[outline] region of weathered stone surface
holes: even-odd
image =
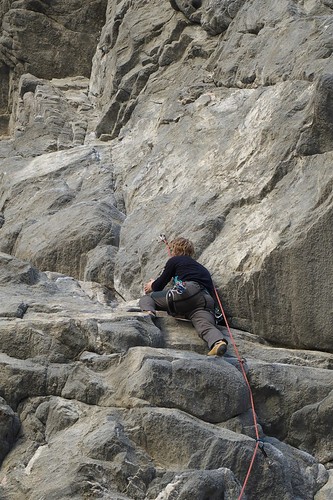
[[[307,451],[317,457],[320,462],[326,464],[333,464],[332,439],[332,430],[331,419],[333,407],[333,395],[332,391],[324,399],[313,404],[307,405],[294,413],[291,418],[290,423],[290,437],[289,441],[295,446]]]
[[[6,498],[20,498],[20,487],[28,499],[37,494],[51,458],[58,467],[64,452],[64,439],[71,449],[66,484],[60,484],[60,475],[54,471],[46,490],[56,498],[79,497],[88,488],[87,477],[94,477],[96,488],[113,495],[112,491],[124,492],[126,498],[161,498],[169,491],[186,492],[197,486],[199,492],[206,488],[227,493],[239,491],[246,457],[243,450],[245,435],[254,436],[252,416],[248,411],[247,389],[234,358],[232,345],[224,361],[180,350],[201,341],[188,323],[178,322],[178,334],[190,337],[182,347],[176,334],[168,335],[164,342],[151,320],[136,313],[126,313],[127,306],[113,308],[89,298],[82,289],[71,302],[70,294],[80,291],[74,280],[52,273],[46,275],[35,270],[33,283],[24,284],[17,279],[27,270],[14,257],[3,259],[7,282],[6,294],[16,286],[21,288],[26,301],[31,304],[22,319],[2,319],[1,349],[8,353],[1,357],[2,386],[1,395],[17,411],[22,424],[22,433],[14,449],[4,461],[1,483]],[[278,424],[282,408],[289,441],[299,444],[302,439],[301,448],[318,455],[318,459],[327,463],[330,457],[325,451],[324,441],[327,431],[324,421],[315,443],[302,438],[299,421],[304,422],[303,412],[325,396],[332,381],[330,371],[305,367],[310,363],[300,352],[283,365],[247,362],[260,423],[275,435],[282,434]],[[297,495],[309,499],[328,478],[313,458],[286,445],[280,453],[281,443],[262,434],[270,461],[279,460],[273,480],[280,486],[274,488],[274,495]],[[232,330],[242,350],[249,354],[251,344],[257,356],[265,356],[268,345],[253,335]],[[106,416],[109,408],[117,405],[123,416],[110,419],[90,415],[88,420],[82,417],[82,404],[90,404]],[[256,477],[248,488],[269,497],[269,485],[272,481],[271,471],[266,478],[261,476],[259,490]],[[205,432],[213,432],[214,426],[202,422],[222,422],[226,429],[215,427],[221,436],[216,443]],[[174,319],[160,318],[155,324],[163,323],[163,332],[172,332]],[[269,391],[268,371],[274,373],[276,392]],[[288,483],[279,480],[280,474],[286,475],[292,470]],[[159,463],[165,471],[157,475],[154,464]],[[277,359],[288,354],[282,349],[276,349]],[[198,440],[204,425],[209,425],[202,436],[202,445]],[[153,348],[164,343],[168,343],[168,349]],[[214,469],[208,476],[199,469]],[[104,480],[105,474],[113,476],[111,483]],[[293,358],[305,366],[292,366]],[[300,476],[305,483],[301,488],[297,483]],[[278,390],[280,397],[278,405],[274,398]],[[229,468],[220,475],[219,466]],[[280,456],[288,457],[287,462],[280,462]],[[92,352],[79,355],[84,348]],[[16,473],[10,472],[14,462]],[[131,411],[124,408],[136,407]]]
[[[327,483],[325,485],[315,496],[315,500],[329,500],[333,493],[333,475],[332,471],[329,471],[329,479]]]
[[[240,487],[230,470],[225,468],[221,468],[214,470],[187,472],[174,476],[173,480],[169,482],[165,488],[156,495],[154,488],[150,488],[149,494],[148,498],[159,500],[170,498],[174,495],[178,500],[185,500],[189,498],[202,498],[208,494],[210,499],[229,498],[237,497],[240,492]]]
[[[0,283],[9,285],[0,289],[0,331],[0,350],[9,356],[20,359],[47,360],[53,362],[65,363],[79,358],[82,352],[89,349],[99,354],[127,351],[132,346],[145,345],[159,347],[163,345],[162,333],[149,320],[141,316],[135,317],[125,312],[118,317],[103,287],[95,283],[96,291],[86,282],[78,282],[73,279],[60,274],[55,275],[40,273],[26,263],[6,254],[0,254]],[[19,285],[16,289],[15,284]]]
[[[153,410],[142,410],[142,424],[141,438],[145,444],[145,448],[150,455],[156,459],[157,455],[162,468],[169,463],[173,463],[173,469],[177,468],[198,469],[203,468],[212,470],[222,466],[230,468],[234,473],[241,468],[242,461],[247,460],[246,456],[252,452],[251,439],[242,436],[241,440],[235,440],[236,436],[233,432],[216,428],[192,418],[181,412],[165,409]],[[313,460],[309,455],[290,448],[289,453],[283,454],[273,445],[268,444],[267,452],[275,467],[263,467],[264,463],[263,455],[259,454],[257,463],[262,464],[260,477],[251,480],[250,492],[254,486],[253,480],[256,481],[255,490],[257,495],[271,495],[272,482],[279,484],[277,496],[292,495],[307,498],[311,497],[302,485],[297,485],[297,476],[303,467],[311,467]],[[320,476],[324,468],[313,468],[307,480],[314,488],[318,487],[321,481]],[[294,477],[284,467],[292,457],[295,461]],[[283,487],[278,478],[281,477],[282,470],[287,471]],[[163,440],[163,448],[159,445]],[[171,428],[172,432],[167,431]]]
[[[79,278],[99,278],[100,282],[112,288],[111,279],[113,271],[113,262],[109,260],[110,252],[114,256],[119,243],[119,234],[124,215],[118,208],[112,180],[112,167],[106,150],[89,147],[71,150],[72,161],[68,162],[68,156],[61,152],[49,156],[44,155],[29,161],[25,168],[17,171],[15,175],[8,175],[5,171],[5,181],[7,189],[3,194],[2,203],[6,203],[5,221],[2,228],[1,250],[31,261],[43,270],[55,271]]]
[[[81,352],[89,346],[89,337],[86,324],[81,325],[80,322],[73,319],[64,318],[57,321],[38,320],[40,321],[21,320],[17,321],[4,319],[0,319],[1,336],[0,345],[1,351],[13,357],[21,359],[25,359],[29,358],[38,359],[46,358],[53,362],[66,362],[69,360],[76,359]]]
[[[199,40],[198,28],[191,28],[194,37],[182,57],[182,65],[174,63],[163,69],[163,80],[156,75],[148,81],[128,124],[121,132],[121,142],[113,147],[115,163],[120,165],[128,217],[125,222],[116,269],[117,288],[128,297],[139,294],[141,275],[154,276],[161,268],[162,248],[159,252],[152,236],[164,232],[170,237],[184,232],[195,241],[200,260],[214,271],[214,277],[222,287],[224,301],[235,326],[252,331],[284,345],[330,349],[331,322],[329,297],[333,296],[330,265],[331,239],[331,205],[329,196],[331,183],[330,151],[324,161],[316,155],[308,157],[294,155],[301,130],[309,116],[308,103],[317,92],[317,85],[296,75],[289,78],[276,77],[275,85],[266,86],[264,80],[247,88],[217,88],[208,78],[216,78],[216,82],[232,87],[236,82],[219,82],[217,73],[220,69],[226,75],[224,63],[230,53],[227,49],[224,58],[224,38],[215,40],[217,47],[206,67],[202,63],[202,57],[190,58],[189,51]],[[280,6],[267,13],[270,23],[274,17],[290,24],[285,48],[289,50],[294,46],[291,39],[298,24],[298,16]],[[309,60],[315,64],[318,78],[322,69],[328,71],[328,60],[310,56]],[[253,10],[250,6],[238,13],[237,19],[242,24]],[[263,48],[254,46],[252,61],[267,47],[266,39]],[[142,217],[145,221],[145,232],[139,231]],[[267,62],[267,68],[276,74],[275,66]],[[271,27],[269,31],[270,43],[275,45]],[[239,43],[229,38],[236,52]],[[292,67],[286,54],[281,60]],[[302,22],[311,22],[303,13]],[[138,240],[140,244],[139,260],[137,253]],[[300,44],[296,50],[304,50]]]
[[[20,425],[17,416],[12,409],[8,406],[3,398],[0,398],[0,464],[12,447],[16,439],[19,429]]]
[[[212,35],[216,35],[225,31],[228,27],[240,8],[242,7],[246,0],[193,0],[189,2],[185,0],[172,0],[170,3],[174,9],[183,12],[188,19],[193,22],[200,23],[204,29],[208,31]]]
[[[164,248],[152,239],[151,234],[157,235],[163,230],[171,236],[184,232],[180,228],[186,226],[186,234],[196,241],[201,261],[215,271],[216,280],[224,282],[223,295],[229,315],[233,317],[233,324],[252,331],[280,343],[305,347],[314,346],[329,350],[331,326],[327,297],[332,297],[332,282],[323,278],[318,288],[312,287],[325,268],[325,275],[330,264],[326,257],[331,247],[331,231],[324,237],[326,227],[330,226],[330,211],[319,218],[314,208],[326,210],[326,188],[319,194],[316,187],[320,177],[326,186],[330,185],[329,163],[322,163],[318,157],[311,157],[309,168],[304,169],[304,159],[291,160],[289,174],[287,164],[260,163],[260,152],[263,145],[253,148],[253,142],[268,136],[263,131],[259,133],[254,122],[251,150],[257,158],[241,168],[243,181],[239,182],[239,174],[228,171],[225,158],[223,171],[211,169],[211,182],[206,178],[206,193],[202,192],[201,172],[210,150],[215,149],[217,157],[222,157],[225,143],[216,143],[214,135],[196,146],[189,138],[186,144],[175,142],[175,136],[191,137],[193,127],[188,121],[184,130],[179,121],[167,130],[163,138],[165,146],[163,151],[157,146],[158,153],[150,153],[148,149],[133,154],[132,167],[126,180],[126,198],[128,215],[122,233],[120,251],[117,257],[116,278],[118,289],[128,296],[129,286],[134,294],[139,293],[140,284],[133,281],[133,275],[139,277],[143,267],[146,278],[156,275],[166,257]],[[281,88],[267,89],[259,100],[256,91],[241,90],[246,101],[238,101],[239,95],[230,99],[230,105],[244,111],[247,102],[252,109],[250,116],[263,117],[261,123],[264,128],[264,116],[272,112],[272,120],[282,111],[281,95],[286,96],[287,84],[281,84]],[[125,137],[114,153],[122,165],[130,159],[123,156],[123,143],[129,141],[129,150],[133,151],[133,136],[135,132],[132,127],[131,136]],[[203,113],[203,123],[217,120],[219,115],[214,116],[214,103],[196,114],[197,118]],[[293,136],[290,130],[280,141],[281,158],[285,156],[286,142]],[[191,177],[184,183],[179,174],[186,178],[186,164],[185,157],[191,155]],[[169,185],[177,185],[178,189],[159,196],[165,178]],[[225,197],[220,196],[216,180],[219,176],[228,189]],[[146,171],[146,164],[154,165],[156,154],[161,174],[156,178],[155,170]],[[240,207],[228,198],[233,182]],[[139,236],[139,218],[143,216],[146,222],[146,231]],[[246,237],[241,239],[235,229],[241,222]],[[223,273],[216,256],[223,249]],[[234,128],[233,118],[229,115],[224,127]],[[170,209],[178,215],[171,225],[168,215]],[[141,259],[134,253],[139,239],[141,248]],[[253,173],[254,165],[257,171],[259,184],[255,184]],[[199,193],[195,201],[188,196],[189,191]],[[139,199],[146,199],[145,208],[137,205]],[[274,139],[275,152],[279,149],[278,139]],[[160,213],[158,225],[152,215]],[[266,155],[270,143],[264,139]],[[150,116],[156,116],[156,106],[153,107]],[[148,141],[149,131],[147,121],[147,134],[143,139]],[[185,221],[187,210],[193,215]],[[282,238],[281,243],[276,248],[274,242]],[[272,97],[277,103],[272,111]],[[259,301],[252,290],[258,290]],[[283,129],[293,124],[291,119]],[[305,235],[297,241],[298,233]],[[265,178],[267,183],[264,189],[262,183]],[[297,212],[301,204],[303,213]],[[288,198],[288,210],[284,209]],[[147,180],[150,184],[148,197]],[[133,257],[128,256],[133,248]],[[317,259],[310,260],[314,253]]]
[[[29,285],[34,285],[38,281],[39,277],[39,273],[37,269],[32,266],[27,262],[19,260],[8,254],[0,253],[0,282],[3,286],[11,283],[18,284],[22,283]]]
[[[43,78],[61,77],[81,74],[89,77],[91,61],[96,44],[98,31],[103,24],[106,4],[106,0],[93,0],[83,4],[77,0],[48,2],[25,0],[19,0],[10,3],[10,9],[8,4],[2,2],[2,8],[7,10],[2,19],[2,34],[0,42],[1,59],[11,68],[21,64],[26,71]]]
[[[186,33],[187,22],[183,16],[174,16],[172,8],[168,2],[164,2],[162,9],[160,2],[155,0],[148,5],[141,1],[134,6],[129,2],[111,3],[107,13],[106,23],[102,31],[97,51],[94,57],[90,90],[91,96],[96,99],[96,104],[101,110],[101,118],[96,128],[96,132],[98,136],[108,135],[109,139],[117,136],[121,128],[128,120],[136,106],[137,100],[151,77],[158,71],[160,66],[165,67],[175,60],[180,60],[192,36]],[[103,76],[99,70],[100,66],[106,70]],[[158,12],[158,16],[151,16],[152,11]]]
[[[253,440],[226,430],[215,428],[181,412],[164,409],[136,410],[132,411],[91,407],[73,401],[69,402],[59,398],[45,400],[40,398],[27,401],[20,409],[24,431],[13,453],[6,458],[1,475],[2,488],[11,500],[16,489],[10,469],[20,455],[19,451],[30,443],[30,449],[25,457],[25,462],[16,465],[21,490],[29,499],[40,492],[55,498],[75,497],[90,491],[120,498],[122,492],[125,498],[162,498],[169,492],[183,490],[192,490],[194,498],[199,499],[208,491],[225,492],[232,498],[232,494],[239,493],[240,485],[236,478],[253,450]],[[279,483],[279,496],[297,496],[307,499],[322,481],[321,473],[310,456],[284,446],[283,453],[274,446],[279,446],[276,440],[266,445],[272,466],[264,467],[256,488],[257,492],[271,498],[272,481]],[[48,484],[41,484],[39,478],[44,476],[46,465],[49,472]],[[289,468],[291,459],[296,460],[291,472]],[[258,461],[263,464],[264,458],[258,454]],[[155,459],[159,464],[158,474],[154,463]],[[196,494],[193,489],[196,484],[200,487]],[[278,481],[282,474],[286,477],[284,481]],[[207,468],[211,472],[203,473],[202,468]],[[299,482],[300,473],[305,481]],[[66,453],[67,461],[61,460]],[[92,479],[94,487],[89,485]]]
[[[311,124],[307,123],[304,131],[302,131],[299,141],[297,145],[297,150],[300,155],[311,155],[323,153],[332,150],[332,138],[333,124],[332,120],[333,84],[333,75],[329,74],[328,75],[324,75],[318,80],[316,89],[312,101],[309,106],[311,113],[308,121],[312,120]]]
[[[110,289],[114,289],[114,273],[113,275],[116,253],[117,255],[117,247],[113,245],[99,245],[91,249],[86,255],[86,262],[84,275],[83,277],[84,281],[89,281],[103,284]]]
[[[267,2],[236,0],[109,1],[103,0],[76,1],[0,0],[0,252],[0,417],[0,497],[7,500],[86,498],[164,500],[238,497],[256,444],[256,435],[243,366],[253,392],[260,439],[268,458],[258,450],[245,492],[245,498],[328,500],[332,497],[331,452],[332,376],[332,145],[331,93],[332,67],[332,2],[328,0]],[[199,260],[211,270],[232,328],[221,328],[230,343],[224,359],[206,358],[207,347],[190,324],[165,316],[153,320],[143,313],[131,311],[142,292],[142,282],[160,273],[168,254],[157,236],[163,231],[169,239],[180,234],[193,239]]]
[[[300,415],[305,417],[306,409],[310,404],[318,404],[331,393],[333,385],[333,374],[331,370],[327,370],[317,369],[313,370],[306,367],[289,366],[282,364],[264,364],[256,361],[253,365],[249,361],[249,378],[255,395],[256,407],[260,421],[266,433],[276,436],[283,440],[289,432],[291,441],[293,438],[293,432],[298,433],[293,423],[292,430],[289,430],[290,420],[295,412],[300,411]],[[314,449],[307,449],[310,453],[314,453]],[[305,420],[302,425],[308,425]],[[298,423],[301,425],[301,418]],[[326,431],[322,434],[326,435]]]
[[[84,78],[67,79],[67,85],[64,80],[52,80],[52,83],[46,80],[38,79],[32,75],[24,74],[20,80],[18,89],[19,95],[18,103],[13,121],[15,125],[14,135],[16,152],[24,156],[35,156],[47,152],[67,149],[83,144],[86,136],[88,113],[92,107],[86,96],[89,80]]]
[[[30,362],[23,362],[10,357],[4,354],[0,354],[0,366],[1,380],[3,380],[0,396],[4,398],[12,408],[16,409],[18,404],[24,399],[30,396],[40,395],[46,393],[46,368],[37,364]]]
[[[247,388],[241,375],[237,369],[222,360],[218,363],[214,360],[174,353],[167,350],[158,352],[145,349],[131,349],[124,362],[121,366],[121,370],[127,373],[126,379],[120,385],[119,390],[121,394],[125,392],[125,399],[143,399],[157,406],[178,408],[205,421],[215,423],[222,422],[246,411],[250,405]],[[237,397],[231,397],[237,392]],[[200,398],[196,397],[199,392]]]
[[[160,330],[150,323],[151,321],[140,318],[115,318],[110,321],[98,322],[98,331],[96,337],[96,343],[99,348],[99,352],[113,353],[114,352],[126,352],[129,348],[137,346],[143,346],[162,347],[164,343]]]
[[[287,0],[277,3],[273,1],[264,5],[260,1],[246,2],[244,8],[238,13],[237,22],[237,29],[228,30],[228,36],[221,40],[219,51],[211,58],[215,68],[214,75],[215,83],[234,87],[273,85],[282,81],[314,80],[324,72],[331,73],[331,62],[329,58],[331,51],[331,37],[329,21],[332,11],[328,8],[324,8],[320,1],[310,2],[291,2]]]
[[[83,5],[76,0],[58,0],[51,2],[45,2],[38,0],[20,0],[12,2],[2,0],[0,4],[0,20],[2,25],[0,41],[0,136],[6,136],[13,128],[15,121],[12,106],[17,107],[16,101],[19,77],[24,73],[31,73],[40,78],[58,78],[81,75],[89,77],[91,68],[91,62],[100,30],[104,22],[107,0],[90,0]],[[25,96],[26,106],[32,103],[31,96]],[[66,129],[70,128],[69,123],[64,129],[65,136],[71,133]],[[79,127],[75,126],[76,140],[79,133]],[[40,127],[40,136],[45,135]]]

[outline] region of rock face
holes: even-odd
[[[37,77],[46,78],[59,78],[75,75],[90,76],[91,59],[95,50],[100,28],[103,24],[107,0],[96,0],[83,3],[77,0],[70,0],[66,2],[62,0],[49,1],[37,0],[20,0],[9,2],[2,0],[0,10],[0,18],[2,22],[2,29],[0,41],[0,78],[1,94],[0,103],[2,131],[6,131],[11,110],[16,104],[18,77],[25,73],[30,73]]]
[[[223,359],[207,358],[201,341],[189,324],[175,326],[175,319],[160,318],[155,324],[142,313],[126,312],[127,304],[110,303],[101,285],[95,284],[95,294],[91,283],[74,280],[59,273],[42,273],[26,263],[6,254],[1,254],[1,340],[0,373],[2,382],[0,431],[2,435],[0,485],[1,498],[80,498],[91,497],[139,499],[204,497],[208,495],[212,498],[237,498],[254,450],[255,436],[247,386],[232,347]],[[247,488],[247,498],[312,498],[328,480],[328,473],[323,464],[329,465],[332,459],[330,446],[332,401],[330,395],[333,382],[332,357],[323,353],[270,348],[252,334],[232,330],[242,356],[253,347],[255,356],[248,359],[246,366],[256,403],[260,434],[267,458],[259,452]],[[23,303],[25,312],[17,312]],[[313,434],[308,435],[309,424]]]
[[[333,322],[332,149],[332,1],[161,0],[15,1],[0,0],[0,374],[0,497],[6,500],[86,498],[149,500],[238,498],[257,444],[248,386],[240,366],[244,366],[253,394],[261,442],[242,498],[325,500],[332,498]],[[230,344],[224,358],[206,358],[207,349],[190,324],[165,317],[153,321],[142,313],[128,312],[142,293],[142,281],[159,274],[168,256],[158,234],[189,236],[195,244],[197,258],[211,270],[232,329],[221,327]]]

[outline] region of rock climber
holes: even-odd
[[[211,276],[208,270],[194,259],[194,244],[189,240],[180,236],[171,241],[169,245],[170,256],[161,275],[156,279],[152,279],[144,284],[145,295],[141,297],[139,303],[141,310],[156,317],[156,310],[163,310],[175,315],[180,314],[191,321],[198,334],[208,345],[209,350],[208,355],[222,356],[227,351],[227,341],[216,326],[214,310],[215,306],[214,295],[214,287]],[[173,287],[165,288],[172,279]]]

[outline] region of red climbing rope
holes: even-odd
[[[261,440],[259,435],[258,426],[252,390],[245,371],[243,362],[241,358],[230,328],[219,296],[215,287],[214,286],[214,290],[218,304],[224,319],[227,330],[229,335],[236,354],[236,356],[240,365],[243,377],[248,388],[255,431],[256,439],[256,443],[250,463],[242,487],[238,500],[242,498],[248,481]],[[169,257],[171,253],[170,247],[165,234],[161,234],[159,237],[162,242],[166,245],[168,252]],[[263,447],[261,449],[266,456]]]
[[[242,498],[247,483],[250,475],[260,442],[257,419],[255,409],[253,395],[250,384],[245,371],[243,362],[241,358],[236,344],[232,334],[220,299],[216,289],[214,286],[214,290],[220,310],[221,310],[225,323],[227,329],[233,346],[238,360],[239,362],[244,379],[248,388],[254,425],[255,429],[256,439],[256,444],[249,467],[238,499],[239,500]]]

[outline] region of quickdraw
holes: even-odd
[[[159,241],[164,243],[166,245],[169,256],[171,255],[171,250],[165,234],[163,233],[162,232],[159,236]]]
[[[174,287],[173,287],[177,294],[182,294],[186,291],[186,287],[183,281],[179,280],[177,275],[174,279]]]

